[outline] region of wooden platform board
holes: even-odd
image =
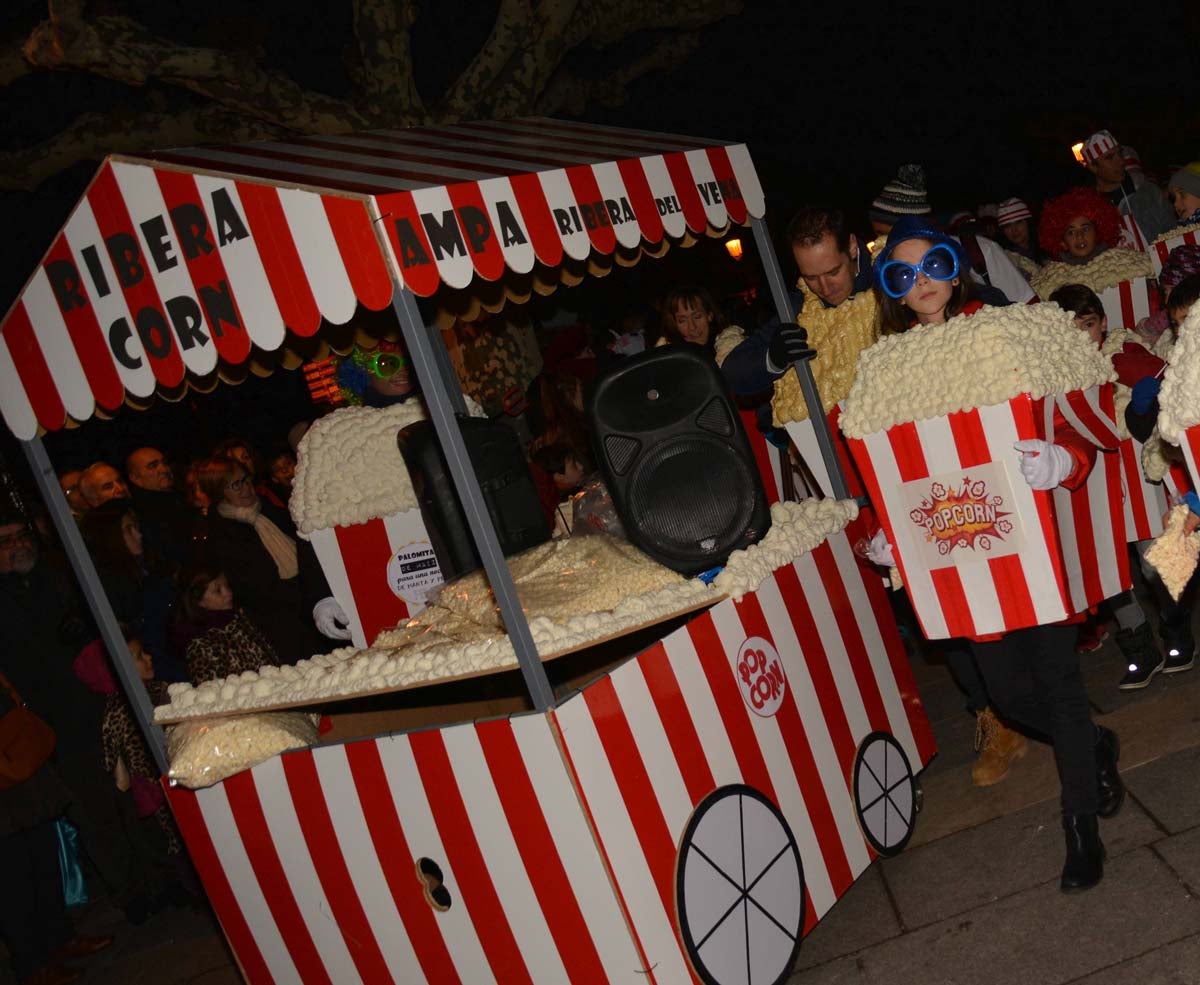
[[[171,717],[155,717],[155,724],[165,726],[188,722],[199,722],[273,711],[295,710],[322,707],[332,703],[372,697],[435,685],[468,680],[516,670],[520,664],[514,663],[453,676],[433,678],[395,687],[360,690],[337,695],[297,701],[279,701],[250,708],[216,711],[210,713]],[[691,604],[658,617],[595,638],[582,643],[540,656],[541,662],[545,663],[633,634],[662,623],[709,608],[728,597],[722,594],[706,597]]]

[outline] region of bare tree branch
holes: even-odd
[[[212,99],[230,109],[273,125],[304,132],[334,132],[367,127],[373,122],[348,102],[302,88],[285,74],[264,70],[245,52],[185,47],[154,36],[137,23],[124,17],[100,17],[91,22],[73,20],[61,13],[56,2],[52,19],[38,26],[25,44],[25,55],[35,67],[54,69],[77,69],[139,87],[154,78]]]
[[[411,28],[417,17],[417,0],[353,0],[354,28],[361,60],[361,78],[371,115],[384,120],[419,117],[424,114],[424,105],[414,80],[411,47]]]
[[[528,43],[533,15],[529,0],[501,0],[500,9],[488,40],[438,104],[436,115],[441,122],[453,122],[475,112],[486,99],[492,87],[505,70],[514,54]]]
[[[580,79],[561,67],[547,85],[536,106],[536,111],[543,116],[561,113],[579,116],[590,103],[610,107],[621,106],[627,99],[629,85],[646,74],[676,65],[690,55],[699,45],[700,33],[692,31],[665,36],[653,50],[601,79]]]
[[[690,30],[699,28],[741,11],[743,0],[599,0],[581,6],[564,39],[569,48],[587,42],[600,46],[606,46],[622,40],[639,31],[652,30]]]
[[[19,42],[11,42],[7,46],[0,48],[0,87],[10,84],[19,78],[33,72],[33,67],[26,59],[23,50],[23,45]]]
[[[698,30],[741,9],[743,0],[501,0],[490,37],[430,112],[417,89],[412,62],[411,32],[421,0],[352,0],[357,43],[351,75],[360,93],[344,100],[302,86],[285,73],[268,69],[249,51],[186,46],[158,36],[126,15],[88,15],[88,0],[47,0],[48,16],[20,46],[0,51],[0,87],[37,71],[76,71],[106,78],[147,92],[143,110],[84,114],[54,138],[33,147],[0,154],[0,188],[28,188],[78,160],[155,146],[262,139],[290,133],[332,133],[383,126],[394,127],[488,116],[505,117],[539,111],[581,114],[590,101],[613,106],[625,100],[631,83],[651,72],[669,68],[695,50]],[[580,79],[563,67],[571,51],[585,44],[604,49],[634,34],[657,32],[659,42],[647,53],[597,79]],[[209,103],[175,112],[153,101],[179,89]]]
[[[543,98],[562,61],[569,51],[584,43],[605,47],[638,32],[652,30],[688,31],[700,28],[741,10],[742,0],[590,0],[584,4],[571,0],[541,0],[537,19],[538,27],[512,72],[508,75],[491,101],[491,110],[498,118],[531,111],[535,106],[555,104],[556,100]],[[621,83],[618,73],[601,83],[589,86],[566,86],[557,101],[559,106],[574,105],[577,112],[582,112],[584,104],[579,101],[589,89],[612,99],[632,78]],[[641,70],[642,74],[662,65],[649,65]]]
[[[173,147],[220,141],[246,141],[279,137],[283,130],[228,112],[215,104],[171,114],[152,112],[134,114],[121,109],[112,113],[90,113],[79,117],[51,139],[29,147],[0,153],[0,190],[32,190],[45,179],[81,160],[102,159],[111,153],[142,152],[151,147]]]

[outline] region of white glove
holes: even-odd
[[[881,529],[872,537],[867,546],[866,555],[871,562],[882,567],[891,568],[897,566],[894,559],[892,545],[888,542],[885,532]]]
[[[1035,490],[1051,490],[1061,484],[1074,470],[1074,460],[1066,448],[1038,439],[1025,439],[1014,444],[1014,449],[1021,453],[1019,468],[1027,483]]]
[[[348,626],[349,619],[340,605],[332,595],[317,602],[313,609],[313,618],[317,629],[325,636],[334,639],[348,640],[353,637]]]

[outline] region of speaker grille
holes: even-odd
[[[703,429],[727,438],[733,434],[734,426],[730,413],[722,397],[714,397],[704,408],[696,419],[696,425]]]
[[[747,481],[744,464],[735,451],[725,443],[699,434],[669,441],[651,451],[638,464],[629,483],[628,512],[638,519],[639,536],[655,549],[676,557],[703,560],[711,555],[714,563],[722,562],[731,550],[745,545],[740,542],[754,515],[756,499],[753,483]]]
[[[610,467],[616,474],[621,475],[626,473],[636,457],[641,447],[641,442],[624,435],[613,434],[605,437],[604,443],[605,451]]]

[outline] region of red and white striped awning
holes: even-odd
[[[533,118],[160,152],[107,159],[0,326],[0,413],[21,440],[121,405],[128,395],[142,399],[247,360],[254,350],[274,351],[290,332],[309,337],[325,322],[345,324],[360,304],[375,311],[389,305],[393,282],[428,297],[442,284],[461,290],[476,276],[497,281],[507,268],[517,273],[601,254],[625,251],[763,216],[763,191],[744,144]]]

